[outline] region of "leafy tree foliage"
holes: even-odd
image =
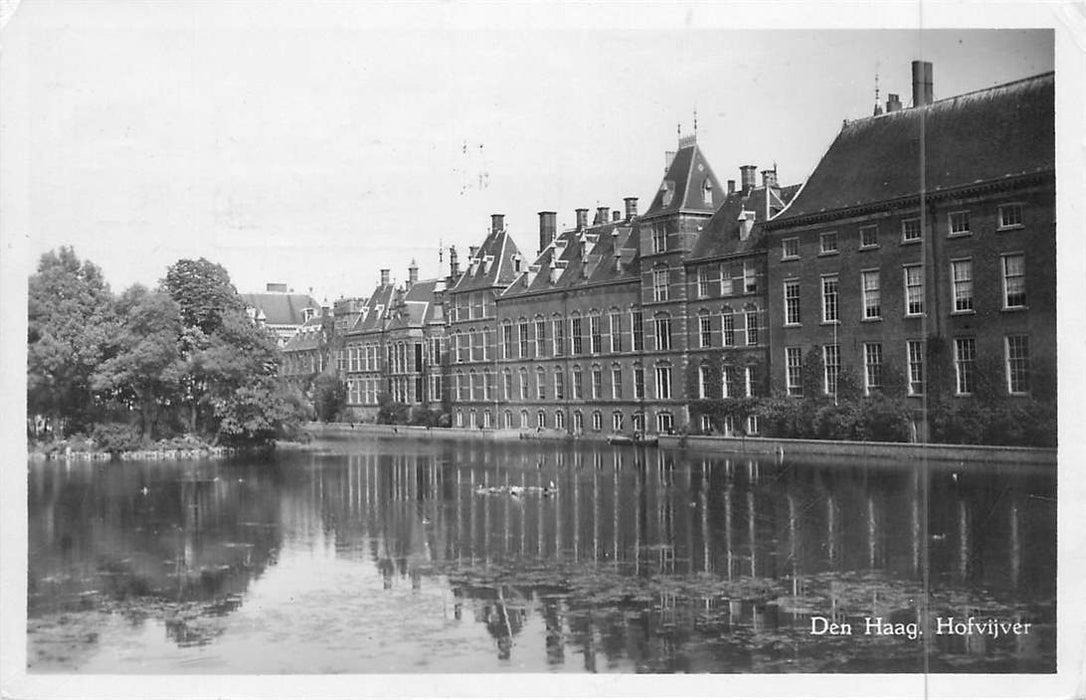
[[[182,259],[169,268],[161,284],[179,306],[182,323],[187,329],[197,329],[205,335],[209,335],[220,327],[224,314],[233,311],[244,311],[244,306],[225,268],[202,257],[198,260]]]
[[[36,273],[29,279],[28,316],[28,411],[31,416],[40,416],[46,430],[61,436],[67,432],[83,430],[93,422],[98,407],[92,391],[90,378],[101,359],[113,324],[112,296],[99,268],[89,261],[80,261],[71,247],[64,247],[41,256]]]
[[[312,391],[315,411],[318,420],[329,422],[335,420],[343,411],[346,407],[347,399],[347,392],[345,384],[334,374],[325,372],[314,378]]]

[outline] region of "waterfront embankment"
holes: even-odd
[[[1057,450],[1052,448],[1028,448],[999,446],[872,442],[751,437],[696,436],[667,435],[659,437],[659,447],[666,449],[685,449],[702,452],[776,457],[852,457],[953,463],[1024,464],[1054,467],[1057,463]],[[463,428],[430,428],[419,426],[331,423],[309,423],[305,429],[314,435],[349,434],[404,437],[409,439],[426,438],[454,438],[484,440],[573,440],[604,441],[605,435],[572,436],[560,430],[475,429]]]

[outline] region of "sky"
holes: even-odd
[[[514,9],[444,2],[409,5],[253,3],[26,2],[3,29],[3,175],[26,186],[6,191],[4,235],[22,237],[30,269],[42,253],[65,244],[101,267],[115,292],[135,283],[154,285],[175,260],[202,256],[225,265],[239,291],[260,291],[270,281],[313,293],[319,301],[370,294],[382,267],[402,281],[413,258],[423,278],[444,275],[439,247],[479,245],[494,213],[501,213],[521,250],[536,252],[539,210],[557,210],[559,225],[571,225],[577,207],[623,207],[623,197],[638,196],[643,211],[662,178],[666,151],[676,149],[677,132],[692,134],[696,112],[698,142],[720,180],[738,179],[741,164],[776,165],[782,185],[804,181],[845,120],[869,116],[875,103],[876,74],[882,103],[891,91],[911,102],[910,60],[932,60],[936,100],[1054,69],[1054,42],[1051,30],[916,29],[915,9],[884,16],[905,29],[759,29],[707,11],[705,5],[522,5]],[[841,12],[815,15],[817,23],[792,15],[774,25],[837,26]]]

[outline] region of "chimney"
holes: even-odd
[[[933,102],[933,70],[932,63],[924,61],[912,61],[912,71],[913,106],[917,107],[929,105]]]
[[[761,172],[763,180],[763,187],[768,188],[772,188],[777,187],[777,174],[775,169],[770,170],[768,169]]]
[[[469,263],[474,260],[477,256],[479,248],[478,246],[469,246]]]
[[[727,191],[729,195],[733,194],[735,191],[736,181],[733,179],[728,179],[727,182]]]
[[[612,211],[612,222],[619,222],[622,218],[622,213],[616,209]]]
[[[897,94],[889,93],[886,105],[886,112],[890,113],[902,110],[902,104],[900,100],[900,96]]]
[[[492,233],[498,233],[504,230],[504,214],[491,214],[492,224],[491,229]]]
[[[418,269],[416,261],[413,258],[408,269],[408,288],[409,288],[418,282]]]
[[[287,293],[287,285],[284,283],[266,283],[266,292],[277,293]]]
[[[380,269],[380,282],[382,286],[390,284],[390,269]]]
[[[757,165],[744,165],[740,166],[741,174],[741,187],[744,192],[748,192],[756,186],[756,179]]]
[[[665,174],[668,171],[674,159],[676,152],[674,151],[665,151]]]
[[[450,246],[449,253],[450,272],[450,276],[454,278],[458,277],[459,273],[458,256],[455,246]]]
[[[626,220],[631,220],[637,216],[637,209],[638,197],[624,197],[625,209],[625,214]]]
[[[588,208],[579,208],[575,210],[576,216],[576,226],[577,230],[582,230],[587,227],[587,222]]]
[[[539,252],[542,252],[554,239],[556,232],[556,212],[547,211],[538,212],[539,220]]]
[[[597,208],[597,213],[593,224],[606,224],[609,218],[609,207],[603,206]]]

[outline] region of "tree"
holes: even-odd
[[[180,325],[178,307],[168,295],[149,291],[141,285],[134,285],[123,294],[117,305],[119,323],[115,354],[102,362],[91,377],[93,389],[136,409],[139,413],[141,438],[152,437],[162,408],[177,403],[185,366],[179,352]]]
[[[326,372],[317,376],[313,383],[313,401],[317,419],[324,422],[334,421],[347,405],[347,390],[343,382],[334,374]]]
[[[185,328],[197,328],[205,335],[209,335],[219,328],[226,313],[233,311],[244,311],[244,305],[229,277],[228,272],[220,265],[202,258],[198,260],[183,259],[168,268],[166,276],[162,281],[162,285],[180,308],[180,318]]]
[[[113,298],[99,268],[89,261],[80,261],[71,247],[63,247],[42,255],[36,273],[29,279],[28,312],[28,411],[31,416],[41,416],[48,430],[62,434],[70,430],[81,430],[93,423],[96,406],[89,379],[103,355],[105,345],[111,334]]]

